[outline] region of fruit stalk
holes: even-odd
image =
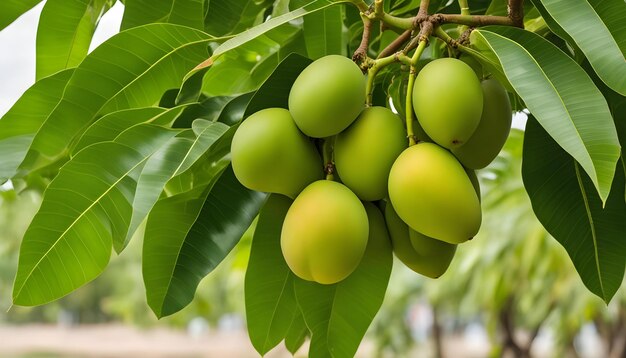
[[[335,140],[335,136],[331,136],[324,139],[323,148],[322,147],[323,157],[324,168],[325,176],[326,180],[334,181],[334,175],[335,167],[333,157],[333,148]]]
[[[379,70],[384,67],[398,60],[396,54],[382,58],[376,59],[368,70],[367,74],[366,93],[366,107],[372,107],[373,87],[375,78]]]
[[[413,88],[415,79],[417,72],[416,65],[421,55],[427,44],[427,40],[421,40],[416,50],[411,59],[411,63],[408,81],[407,93],[406,98],[406,111],[405,109],[406,119],[407,135],[409,142],[409,146],[415,145],[417,143],[413,127],[413,107],[412,100]]]

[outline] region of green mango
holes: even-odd
[[[293,199],[309,184],[322,178],[324,174],[322,161],[318,152],[311,140],[301,133],[295,124],[288,110],[280,108],[270,108],[256,112],[243,121],[235,133],[231,146],[231,156],[233,171],[240,183],[250,189],[264,192],[277,193],[285,195]]]
[[[320,138],[336,135],[350,125],[364,108],[366,96],[365,90],[366,80],[359,67],[351,60],[345,57],[337,55],[328,55],[313,62],[302,71],[294,82],[289,94],[289,109],[297,125],[303,133],[311,137]]]
[[[427,236],[453,244],[461,243],[475,236],[480,227],[482,217],[480,203],[476,192],[464,168],[451,153],[435,144],[431,143],[420,143],[406,149],[395,161],[390,172],[388,187],[390,200],[399,217],[413,229]]]
[[[363,205],[356,195],[345,186],[339,183],[327,180],[319,180],[306,187],[295,200],[286,214],[281,233],[281,249],[286,262],[294,274],[305,280],[317,282],[323,284],[331,284],[341,281],[351,274],[359,264],[367,246],[369,231],[368,215]]]
[[[415,113],[424,131],[438,144],[446,148],[455,148],[464,144],[472,135],[479,123],[482,111],[483,101],[483,94],[479,81],[471,67],[462,61],[452,58],[442,58],[430,62],[420,71],[415,79],[412,98]]]
[[[465,144],[457,148],[452,149],[453,153],[464,166],[473,169],[482,169],[492,162],[497,156],[504,145],[511,129],[512,117],[512,111],[509,97],[504,87],[496,79],[487,79],[481,83],[483,94],[483,110],[480,122],[474,133]]]
[[[389,172],[393,163],[397,157],[407,146],[406,133],[401,119],[390,110],[384,107],[371,107],[362,111],[357,120],[337,136],[334,148],[335,167],[344,184],[354,192],[361,200],[370,201],[380,200],[387,196],[387,181]]]
[[[408,225],[402,221],[393,208],[391,203],[387,203],[385,207],[385,218],[392,243],[394,253],[402,263],[415,272],[431,278],[437,278],[444,274],[449,266],[455,254],[457,245],[451,244],[428,237],[408,227]]]

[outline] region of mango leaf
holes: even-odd
[[[92,124],[83,134],[75,145],[71,149],[71,153],[75,154],[82,149],[90,145],[95,143],[113,140],[122,132],[138,124],[145,123],[149,123],[167,126],[183,111],[184,106],[169,109],[157,107],[148,107],[123,110],[113,112],[102,117]]]
[[[315,0],[297,9],[285,14],[268,20],[261,24],[243,32],[221,44],[213,53],[210,60],[205,62],[203,66],[211,65],[212,61],[221,55],[250,41],[281,25],[306,15],[329,7],[341,3],[347,2],[349,0]]]
[[[575,42],[588,59],[598,76],[611,88],[626,97],[626,60],[625,56],[626,48],[626,27],[623,22],[626,17],[626,5],[623,0],[541,0],[542,4],[550,15]]]
[[[315,60],[326,55],[332,54],[345,55],[346,51],[344,36],[341,35],[343,26],[344,10],[342,6],[334,6],[307,15],[303,17],[303,28],[308,57]],[[290,4],[290,6],[301,6],[306,4],[306,0],[295,1],[294,5]]]
[[[21,245],[18,268],[13,291],[14,304],[29,306],[43,304],[63,296],[99,275],[107,264],[110,256],[112,243],[115,238],[125,234],[131,212],[131,204],[135,183],[128,175],[138,168],[164,143],[175,135],[175,131],[151,125],[141,125],[128,130],[114,142],[105,142],[92,146],[73,157],[61,170],[45,191],[42,204],[25,234]]]
[[[112,6],[115,1],[109,0],[47,0],[42,11],[37,28],[36,55],[36,78],[40,79],[67,68],[76,67],[86,56],[98,21],[103,14]]]
[[[4,182],[5,180],[14,176],[19,166],[25,158],[32,140],[50,112],[54,109],[63,94],[64,89],[74,70],[70,69],[38,81],[26,91],[7,113],[0,120],[0,155],[3,159],[0,163],[0,182]]]
[[[603,202],[607,199],[615,171],[615,166],[619,156],[620,148],[615,127],[605,99],[588,75],[569,57],[553,45],[538,35],[517,28],[509,27],[490,26],[473,31],[472,36],[478,36],[484,41],[498,58],[507,77],[519,96],[523,99],[527,107],[556,142],[579,162],[592,180]]]
[[[178,25],[166,24],[153,24],[131,29],[117,34],[89,54],[76,70],[66,87],[62,99],[50,114],[35,137],[30,149],[51,162],[65,154],[68,144],[84,131],[98,116],[123,109],[150,106],[155,104],[166,89],[179,87],[184,75],[207,55],[207,44],[214,39],[199,31]],[[133,48],[132,52],[126,49]]]
[[[124,3],[125,9],[120,30],[124,30],[143,25],[153,23],[167,23],[183,25],[200,30],[203,30],[204,25],[203,21],[204,13],[204,0],[162,0],[158,1],[148,0],[126,0]]]
[[[259,220],[253,238],[249,261],[245,278],[245,303],[247,327],[251,342],[260,355],[264,355],[285,338],[298,311],[293,288],[294,276],[283,257],[280,245],[280,234],[285,216],[292,202],[289,198],[276,194],[271,194],[259,213]]]
[[[306,339],[309,335],[309,331],[305,323],[304,318],[302,314],[299,309],[293,320],[290,326],[285,339],[285,346],[289,352],[294,356],[304,343]]]
[[[252,27],[263,21],[263,16],[267,8],[272,5],[272,2],[267,0],[244,0],[232,1],[208,0],[208,7],[205,18],[205,31],[213,35],[222,36],[230,34],[235,34]]]
[[[132,216],[127,234],[122,244],[123,248],[128,243],[135,231],[146,217],[157,201],[166,184],[170,179],[186,170],[211,148],[214,143],[230,128],[222,123],[214,123],[201,120],[199,124],[194,123],[199,129],[194,139],[179,137],[174,138],[152,155],[142,170],[138,181],[134,199]]]
[[[370,232],[367,248],[361,262],[354,272],[344,280],[332,285],[324,285],[299,279],[295,281],[296,297],[307,326],[312,333],[312,338],[309,353],[309,357],[351,357],[355,355],[358,347],[371,322],[381,306],[385,294],[391,271],[393,260],[390,242],[384,220],[379,210],[371,204],[366,204],[370,225]]]
[[[215,268],[232,249],[252,222],[266,194],[251,191],[240,185],[230,167],[215,170],[214,181],[205,185],[204,193],[197,188],[191,192],[200,192],[198,197],[189,199],[190,192],[160,200],[150,213],[146,229],[143,253],[143,273],[148,303],[155,314],[160,318],[174,313],[185,307],[193,298],[200,280]]]
[[[32,8],[36,5],[42,1],[40,0],[3,0],[0,4],[0,30],[4,29],[20,16]]]
[[[589,177],[581,169],[579,164],[554,141],[531,115],[527,124],[524,143],[522,173],[525,188],[531,200],[533,211],[546,229],[567,251],[583,282],[588,289],[608,303],[622,282],[626,260],[626,241],[623,240],[626,227],[625,179],[623,170],[616,171],[614,184],[604,206]]]

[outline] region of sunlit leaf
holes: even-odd
[[[29,10],[42,1],[43,0],[3,0],[0,4],[0,30],[4,29],[5,27],[9,25],[21,15]]]
[[[161,23],[169,23],[182,25],[202,30],[204,26],[204,0],[161,0],[157,1],[151,0],[124,0],[125,9],[120,30],[124,30],[135,27],[156,22]]]

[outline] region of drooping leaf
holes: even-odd
[[[542,4],[550,15],[575,42],[588,59],[598,76],[611,88],[626,97],[626,27],[623,22],[626,17],[626,5],[623,0],[541,0]]]
[[[361,262],[354,272],[341,282],[331,285],[324,285],[299,279],[295,281],[296,297],[307,326],[312,334],[312,338],[309,353],[309,357],[350,357],[354,356],[362,339],[383,301],[390,275],[393,261],[390,241],[383,217],[379,210],[371,204],[366,204],[370,226],[370,232],[367,248]]]
[[[472,32],[472,36],[478,36],[485,42],[497,57],[509,81],[528,108],[550,135],[564,149],[577,160],[590,177],[603,202],[608,198],[620,149],[616,131],[605,99],[589,77],[574,61],[549,42],[537,35],[520,29],[509,27],[490,26]]]
[[[298,312],[295,316],[290,326],[285,339],[285,346],[289,352],[294,356],[304,343],[306,339],[309,335],[309,331],[305,323],[304,318],[302,314],[298,308]]]
[[[167,23],[183,25],[194,28],[199,30],[203,30],[204,24],[203,20],[204,16],[204,0],[161,0],[157,1],[149,0],[126,0],[124,13],[120,30],[124,30],[143,25],[153,23]]]
[[[135,231],[146,217],[157,201],[167,182],[172,178],[190,168],[192,164],[196,162],[200,156],[204,155],[219,138],[226,132],[229,127],[221,123],[206,122],[201,120],[201,124],[196,125],[199,129],[194,139],[179,137],[174,138],[152,155],[142,170],[138,180],[133,205],[133,213],[125,240],[121,244],[122,249],[128,243]]]
[[[15,304],[29,306],[43,304],[62,297],[99,275],[107,264],[111,253],[112,242],[118,237],[124,235],[130,218],[132,198],[136,183],[128,176],[139,167],[164,143],[175,135],[175,131],[151,125],[141,125],[128,130],[114,142],[100,143],[80,152],[67,163],[46,190],[41,207],[33,219],[24,236],[20,250],[18,269],[14,285],[13,300]]]
[[[307,15],[303,17],[303,28],[308,57],[314,60],[329,54],[345,55],[346,49],[344,38],[342,32],[344,12],[343,6],[333,6]],[[308,2],[305,0],[295,1],[294,5],[289,5],[300,7]]]
[[[272,349],[286,337],[296,315],[300,315],[295,299],[293,283],[295,277],[287,265],[283,257],[280,245],[280,234],[285,216],[292,202],[289,198],[274,193],[267,200],[259,214],[259,219],[253,238],[249,261],[245,278],[245,302],[247,327],[251,342],[260,355],[264,355]]]
[[[263,20],[263,16],[267,8],[272,5],[272,1],[264,0],[245,0],[231,1],[209,0],[205,20],[205,31],[216,36],[221,36],[240,33],[240,32],[256,25]]]
[[[25,158],[32,140],[50,112],[54,109],[62,95],[65,87],[74,70],[70,69],[61,72],[37,82],[27,90],[13,106],[0,120],[0,155],[3,159],[0,163],[0,182],[14,176],[19,166]]]
[[[20,16],[29,10],[42,1],[43,0],[3,0],[0,4],[0,30],[4,29]]]
[[[620,170],[616,172],[614,184],[603,208],[603,202],[595,190],[592,182],[575,160],[558,145],[531,115],[527,124],[524,145],[522,173],[525,188],[531,200],[533,211],[546,229],[567,251],[583,282],[589,290],[608,303],[622,282],[626,260],[626,242],[623,237],[626,230],[626,203],[624,199],[625,181],[624,172]]]
[[[36,55],[36,78],[40,79],[65,69],[75,67],[82,61],[87,54],[98,20],[112,5],[115,1],[107,0],[48,0],[43,8],[37,28]]]
[[[149,216],[145,234],[143,254],[143,273],[148,303],[155,314],[160,318],[174,313],[185,307],[193,298],[199,281],[215,268],[233,248],[254,219],[266,194],[251,191],[240,185],[229,166],[226,170],[217,167],[213,176],[214,181],[206,185],[203,192],[199,186],[192,191],[160,200],[154,207]],[[188,196],[194,192],[198,192],[195,198]]]
[[[63,155],[69,143],[84,131],[98,116],[123,109],[150,106],[156,104],[164,91],[169,88],[177,88],[187,72],[191,69],[207,55],[207,44],[214,39],[199,31],[178,25],[166,24],[153,24],[131,29],[117,34],[89,54],[76,70],[67,85],[61,101],[50,114],[35,137],[30,149],[51,161]]]

